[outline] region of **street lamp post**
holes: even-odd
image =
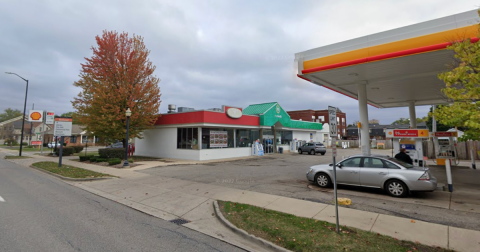
[[[129,135],[128,137],[129,129],[129,119],[131,115],[132,112],[131,112],[130,108],[127,108],[126,113],[125,113],[127,118],[126,127],[126,139],[125,144],[126,142],[125,149],[125,160],[123,166],[124,167],[129,167],[128,158],[128,141]]]
[[[26,90],[25,95],[24,108],[22,121],[21,138],[20,143],[19,156],[22,156],[23,141],[24,133],[24,126],[26,110],[27,97],[28,91],[28,80],[22,77],[15,73],[10,72],[6,72],[6,74],[13,74],[17,76],[25,81],[26,81]]]

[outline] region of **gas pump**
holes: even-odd
[[[424,157],[422,140],[429,137],[429,133],[428,129],[386,129],[386,138],[392,138],[393,143],[393,147],[394,153],[399,153],[401,148],[406,149],[406,153],[411,157],[413,161],[413,165],[418,166],[425,166],[423,158]]]
[[[433,132],[432,135],[434,141],[435,153],[437,160],[437,164],[439,165],[443,163],[446,168],[446,173],[449,192],[453,192],[453,185],[451,171],[451,160],[456,158],[455,148],[454,137],[457,137],[458,133],[456,132]]]

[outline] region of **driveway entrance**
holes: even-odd
[[[158,167],[140,171],[153,175],[181,179],[189,181],[264,193],[330,204],[333,202],[333,189],[323,189],[307,181],[305,175],[310,166],[318,164],[331,163],[332,158],[329,149],[325,155],[274,154],[266,156],[227,162],[210,163],[199,165],[185,165]],[[455,190],[452,194],[442,190],[441,186],[446,183],[444,168],[432,166],[431,171],[438,179],[440,188],[434,192],[421,192],[415,193],[406,198],[394,198],[387,195],[383,190],[345,186],[339,186],[338,196],[352,199],[352,205],[347,207],[373,212],[418,219],[430,222],[470,229],[480,230],[480,173],[476,170],[471,170],[467,168],[454,168],[452,172],[456,181],[463,181],[454,185]],[[358,154],[361,150],[355,149],[338,149],[338,157]],[[375,154],[392,155],[391,150],[371,150]]]

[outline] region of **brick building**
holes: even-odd
[[[328,110],[313,110],[309,110],[286,111],[292,119],[297,120],[318,122],[324,124],[329,122]],[[347,129],[346,114],[339,109],[337,109],[337,130],[339,139],[346,139],[347,135]]]

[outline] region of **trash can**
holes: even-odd
[[[279,149],[278,149],[280,154],[283,154],[283,147],[279,147]]]

